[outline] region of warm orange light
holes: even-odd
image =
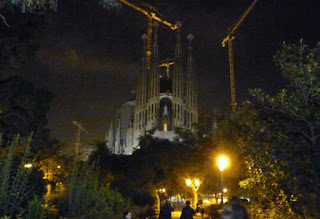
[[[204,199],[203,202],[205,204],[210,204],[210,201],[208,199]]]
[[[33,165],[30,163],[26,164],[23,166],[26,168],[32,168]]]
[[[160,193],[165,193],[167,191],[165,190],[167,189],[163,188],[161,189],[155,190]]]
[[[224,170],[226,167],[228,163],[228,158],[225,156],[220,156],[217,161],[218,163],[218,167],[220,171],[224,171]]]
[[[168,131],[168,127],[167,123],[164,123],[163,127],[163,131],[167,132]]]

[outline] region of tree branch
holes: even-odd
[[[10,28],[10,26],[6,21],[5,17],[1,14],[0,15],[0,16],[5,24],[6,26]]]

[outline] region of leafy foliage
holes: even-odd
[[[99,0],[99,2],[104,8],[108,8],[108,9],[112,8],[116,8],[120,7],[120,3],[116,0]]]
[[[44,174],[43,179],[46,181],[47,185],[46,201],[50,204],[54,204],[57,200],[63,196],[65,189],[63,182],[66,178],[68,174],[68,161],[71,157],[61,154],[59,149],[61,149],[62,145],[55,143],[53,146],[42,149],[39,155],[39,159],[36,165]]]
[[[1,32],[0,37],[0,44],[2,49],[0,53],[0,95],[1,99],[0,104],[0,130],[3,134],[4,138],[9,140],[18,132],[22,138],[28,136],[33,130],[33,134],[32,150],[36,150],[48,143],[49,135],[49,130],[47,127],[47,113],[49,109],[49,104],[51,103],[53,96],[50,92],[36,88],[29,82],[19,75],[24,75],[24,70],[22,66],[35,60],[35,53],[38,48],[37,36],[44,25],[46,20],[44,15],[25,14],[21,14],[13,10],[9,17],[15,20],[15,24]],[[11,4],[10,1],[6,1],[6,4]],[[16,1],[15,4],[19,4],[20,1]]]
[[[37,196],[35,196],[33,200],[29,201],[27,207],[25,208],[20,208],[20,215],[23,215],[23,218],[27,219],[42,218],[48,218],[53,217],[52,213],[43,208],[44,204],[43,200],[37,198]]]
[[[184,141],[179,140],[172,142],[167,140],[154,138],[150,135],[146,135],[140,139],[139,149],[135,150],[131,156],[116,155],[112,155],[104,149],[105,146],[101,147],[100,157],[102,169],[109,173],[110,187],[117,190],[126,197],[130,197],[134,205],[141,207],[144,206],[153,206],[155,202],[155,198],[159,199],[158,195],[163,199],[176,194],[185,194],[185,197],[193,197],[191,189],[186,186],[185,179],[190,178],[198,178],[202,180],[210,176],[210,180],[206,180],[204,184],[206,186],[203,192],[205,193],[212,190],[211,185],[213,184],[220,183],[220,174],[218,180],[215,174],[212,174],[212,154],[216,146],[207,139],[198,139],[190,133],[182,133]],[[166,188],[166,194],[157,194],[157,189]]]
[[[290,44],[284,43],[282,48],[275,56],[275,62],[280,67],[282,74],[289,82],[288,88],[282,90],[275,96],[266,95],[259,89],[251,91],[253,101],[244,103],[237,113],[231,116],[226,132],[234,145],[239,145],[239,152],[243,157],[243,164],[246,168],[244,179],[240,182],[240,186],[245,190],[253,202],[251,210],[257,214],[262,214],[264,218],[272,218],[276,217],[285,218],[312,218],[320,216],[318,207],[320,203],[319,191],[320,185],[320,149],[319,145],[320,125],[320,77],[319,61],[320,57],[320,47],[310,48],[301,41],[297,44]]]
[[[15,217],[17,215],[22,212],[27,213],[23,210],[28,204],[28,202],[32,200],[35,195],[40,197],[44,189],[44,185],[42,179],[42,177],[35,168],[28,169],[23,166],[28,163],[34,164],[34,160],[30,156],[30,140],[21,156],[18,150],[19,137],[16,137],[15,140],[8,144],[6,153],[4,157],[1,157],[0,164],[1,169],[0,176],[0,215],[3,216]]]
[[[46,9],[56,10],[57,8],[58,0],[40,0],[42,1],[36,0],[8,0],[10,1],[1,0],[0,4],[0,8],[8,7],[13,6],[17,6],[21,8],[21,11],[22,13],[35,11],[39,10]]]
[[[3,134],[5,139],[11,139],[14,134],[17,133],[24,137],[28,136],[32,132],[34,132],[34,145],[40,147],[48,141],[49,135],[49,130],[47,127],[47,113],[49,109],[49,105],[52,99],[52,94],[46,91],[34,88],[32,84],[26,81],[22,78],[18,76],[13,76],[0,81],[0,95],[1,99],[0,104],[0,130]]]
[[[185,183],[185,179],[190,177],[204,179],[204,171],[208,154],[204,153],[204,150],[199,150],[194,144],[190,145],[179,141],[171,142],[167,140],[155,139],[151,136],[148,135],[140,140],[140,149],[136,150],[129,159],[128,165],[128,169],[130,169],[130,174],[126,174],[132,184],[133,182],[135,188],[144,188],[144,190],[148,190],[153,195],[158,188],[166,188],[167,194],[170,195],[187,193],[184,187]],[[194,141],[187,141],[188,143]]]
[[[18,71],[21,65],[31,63],[35,58],[36,51],[39,47],[39,36],[41,32],[46,26],[48,23],[48,15],[24,14],[19,13],[17,10],[12,10],[11,12],[7,11],[3,12],[3,16],[5,16],[10,24],[10,28],[3,29],[3,30],[0,34],[0,45],[2,49],[0,55],[1,78],[5,75],[19,74],[21,72]]]
[[[16,6],[20,8],[22,13],[31,12],[31,13],[38,12],[42,10],[51,10],[56,11],[58,6],[58,0],[1,0],[0,3],[0,9],[3,8],[9,8],[13,6]],[[116,0],[99,0],[99,2],[103,7],[108,8],[118,7],[119,5],[118,1]]]
[[[129,206],[127,201],[117,192],[112,190],[104,183],[99,181],[99,170],[96,165],[94,161],[92,165],[85,164],[81,164],[76,161],[74,161],[71,167],[71,173],[67,179],[66,188],[67,190],[65,196],[61,201],[59,205],[59,209],[62,216],[69,217],[76,217],[83,216],[89,218],[95,217],[95,216],[103,218],[121,218],[124,211]]]

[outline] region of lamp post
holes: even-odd
[[[224,193],[223,188],[224,183],[223,178],[223,172],[226,167],[228,163],[228,158],[225,156],[220,156],[217,161],[219,170],[220,170],[221,176],[221,204],[223,204],[223,191]]]
[[[156,192],[157,206],[157,210],[160,211],[160,202],[161,204],[160,194],[164,194],[166,191],[166,189],[164,188],[160,189],[157,189]]]
[[[192,189],[194,197],[194,206],[195,208],[198,200],[198,196],[197,192],[202,182],[198,179],[186,179],[185,182],[186,180],[186,185]]]

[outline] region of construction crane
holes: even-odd
[[[254,0],[251,4],[232,28],[229,28],[229,31],[227,36],[223,39],[222,43],[222,47],[225,47],[226,41],[228,44],[228,49],[229,63],[230,79],[231,99],[231,103],[232,111],[234,112],[236,109],[236,105],[237,105],[236,101],[235,88],[234,69],[233,56],[232,44],[232,40],[234,39],[234,34],[237,29],[246,17],[250,12],[254,6],[258,1],[259,0]]]
[[[174,64],[174,63],[173,59],[169,58],[167,58],[163,60],[159,63],[159,67],[166,67],[166,75],[168,79],[170,76],[170,66]]]
[[[78,156],[79,152],[79,148],[81,144],[80,141],[80,139],[81,131],[87,134],[89,133],[84,129],[80,123],[76,121],[72,121],[73,124],[77,127],[77,131],[76,140],[74,143],[75,149],[74,147],[75,153],[75,155]]]
[[[148,8],[148,10],[144,9],[143,8],[136,5],[125,0],[120,0],[118,1],[140,12],[148,17],[148,21],[147,36],[148,36],[147,41],[147,66],[149,70],[150,68],[151,53],[152,41],[152,30],[153,20],[158,21],[158,22],[168,26],[173,30],[175,30],[179,27],[179,23],[173,24],[159,17],[157,14],[159,14],[153,7],[145,3],[143,3],[141,2],[139,3]]]

